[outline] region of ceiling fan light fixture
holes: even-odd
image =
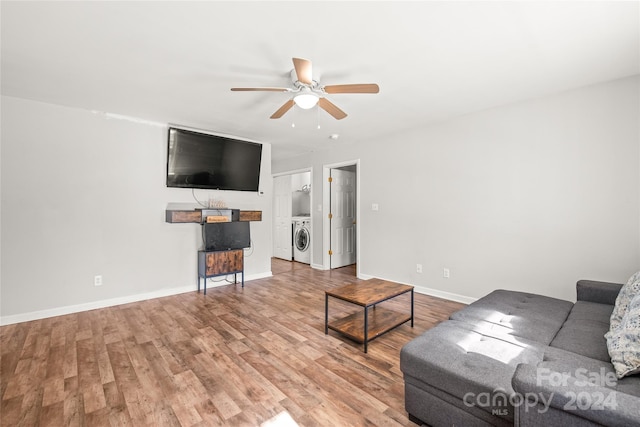
[[[290,96],[284,104],[270,116],[270,119],[279,119],[296,105],[302,109],[308,110],[316,106],[326,112],[337,120],[342,120],[348,115],[324,96],[328,95],[339,94],[379,93],[379,87],[376,83],[359,84],[322,85],[312,77],[312,62],[302,58],[292,58],[294,67],[290,72],[291,84],[290,88],[274,87],[241,87],[231,88],[232,91],[248,91],[286,92]]]
[[[319,97],[318,95],[314,93],[309,90],[301,92],[294,96],[294,101],[300,108],[305,109],[310,109],[314,107],[318,103]]]

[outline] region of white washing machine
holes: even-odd
[[[293,225],[293,260],[310,265],[311,232],[311,224],[310,217],[292,217]]]

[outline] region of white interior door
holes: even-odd
[[[330,194],[331,205],[330,208],[330,224],[331,232],[330,243],[331,247],[330,268],[337,268],[356,263],[356,242],[355,238],[356,224],[356,176],[355,172],[348,171],[337,169],[331,169]]]
[[[291,175],[282,175],[274,178],[274,203],[273,246],[273,256],[291,261],[293,253],[292,240],[292,202]]]

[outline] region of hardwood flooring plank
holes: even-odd
[[[246,397],[243,407],[249,406],[254,403],[263,402],[275,398],[280,398],[283,394],[271,393],[268,387],[262,387],[260,382],[255,380],[252,374],[257,373],[255,370],[248,368],[248,364],[241,358],[234,357],[224,344],[220,344],[215,351],[210,354],[210,357],[217,362],[217,366],[224,372],[229,381],[233,383],[234,387],[242,397]],[[240,401],[240,397],[236,400]]]
[[[224,391],[220,391],[213,396],[212,400],[214,405],[217,409],[223,419],[227,420],[241,413],[242,412],[240,408],[232,398]]]
[[[102,409],[94,411],[85,415],[85,422],[87,426],[106,427],[110,426],[110,419],[109,415],[110,415],[108,408],[102,408]]]
[[[217,408],[215,407],[210,399],[208,399],[195,404],[194,407],[202,419],[201,425],[206,426],[219,426],[224,425],[224,421],[219,414]]]
[[[18,396],[6,399],[3,398],[0,404],[0,424],[8,426],[14,426],[19,425],[18,419],[20,419],[22,410],[21,411],[22,406],[23,394]]]
[[[324,290],[362,281],[356,278],[354,266],[328,271],[315,270],[302,264],[273,259],[273,277],[246,282],[245,288],[233,284],[209,288],[207,294],[192,292],[145,301],[0,327],[0,426],[24,425],[107,426],[302,426],[346,425],[353,426],[411,426],[404,409],[404,385],[399,366],[399,352],[404,344],[445,319],[464,305],[416,293],[414,328],[406,323],[370,342],[368,352],[363,354],[363,346],[334,331],[324,334]],[[358,312],[361,308],[339,301],[331,301],[330,318]],[[379,306],[402,312],[407,310],[408,301],[404,295]]]
[[[379,413],[384,412],[388,406],[368,393],[364,393],[355,386],[350,383],[352,376],[347,376],[348,380],[336,374],[329,370],[313,368],[302,371],[313,381],[324,385],[321,390],[332,401],[336,400],[345,404],[358,413],[361,413],[369,408]]]
[[[229,359],[233,361],[232,368],[238,378],[247,390],[247,395],[253,400],[266,400],[264,393],[268,396],[268,399],[275,401],[285,400],[286,396],[282,391],[266,378],[256,369],[242,357],[238,357],[238,353],[234,351],[227,345],[222,344],[218,346],[220,351],[225,353]],[[251,351],[248,346],[244,345],[247,350],[240,353],[243,354],[247,351]]]
[[[197,410],[192,405],[188,404],[173,403],[171,406],[172,409],[181,426],[192,426],[197,424],[203,421]]]
[[[150,419],[145,424],[157,426],[174,426],[178,427],[182,425],[181,424],[174,411],[170,404],[164,401],[159,401],[154,404]]]
[[[65,385],[64,378],[60,377],[46,379],[43,383],[43,398],[42,405],[46,407],[60,402],[64,402],[65,396]]]
[[[64,379],[64,361],[65,349],[64,344],[50,347],[48,357],[47,355],[46,376],[47,379],[52,378]],[[54,341],[58,344],[60,340]]]
[[[19,424],[27,426],[37,425],[40,418],[42,407],[42,403],[43,389],[35,387],[29,390],[24,396],[24,399],[22,400],[21,413]]]
[[[65,378],[65,396],[63,408],[64,424],[66,426],[84,426],[84,415],[85,414],[83,397],[82,393],[78,391],[78,382],[77,377],[72,377],[70,378]]]
[[[284,409],[284,412],[298,424],[302,426],[311,427],[321,427],[322,425],[316,420],[305,410],[296,404],[288,398],[279,401],[279,405]],[[269,419],[264,422],[270,421]],[[277,427],[277,423],[276,425],[273,427]]]
[[[54,427],[58,427],[64,424],[64,401],[60,401],[54,404],[42,407],[39,420],[38,425],[42,427],[49,426]]]
[[[290,378],[291,369],[282,369],[282,363],[275,363],[267,357],[266,353],[261,354],[252,350],[244,353],[240,356],[255,369],[261,373],[266,379],[276,387],[293,402],[305,410],[311,408],[321,403],[319,399],[306,389],[304,382],[296,378]]]
[[[63,378],[77,377],[78,373],[77,358],[76,342],[74,338],[73,340],[66,340],[64,356],[63,363]]]
[[[104,384],[103,387],[106,403],[109,410],[109,421],[112,426],[122,426],[133,425],[123,393],[119,390],[115,381]]]
[[[168,369],[174,374],[180,373],[187,369],[187,364],[173,351],[171,347],[166,344],[171,342],[166,340],[166,334],[160,339],[154,340],[153,343],[158,352],[161,356]]]

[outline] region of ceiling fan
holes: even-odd
[[[294,69],[291,72],[291,77],[293,88],[265,87],[231,88],[231,91],[255,91],[288,92],[294,96],[278,109],[270,118],[275,119],[281,118],[286,112],[296,105],[303,109],[309,109],[317,105],[339,121],[348,115],[325,97],[329,94],[360,93],[379,93],[379,86],[376,84],[354,84],[332,85],[320,85],[317,81],[312,79],[312,64],[310,60],[299,58],[293,58]]]

